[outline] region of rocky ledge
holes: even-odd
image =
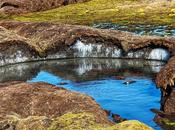
[[[0,0],[0,13],[10,14],[10,15],[14,14],[18,14],[32,12],[42,11],[55,8],[57,7],[64,6],[70,4],[81,2],[85,2],[90,0]]]
[[[98,57],[105,58],[103,57],[116,58],[134,58],[152,60],[162,60],[167,61],[169,60],[168,64],[161,70],[156,79],[157,86],[162,88],[165,90],[169,87],[174,86],[174,70],[172,66],[174,66],[175,38],[171,37],[142,36],[135,35],[131,33],[123,32],[119,31],[109,30],[96,29],[88,27],[82,26],[60,24],[42,23],[20,22],[0,22],[0,39],[1,37],[0,46],[0,66],[10,64],[22,62],[41,60],[55,59],[64,58],[89,57]]]
[[[88,130],[92,129],[103,130],[135,130],[151,130],[153,129],[137,121],[126,121],[116,125],[109,120],[105,111],[101,109],[99,105],[90,97],[86,95],[75,92],[72,92],[63,88],[58,87],[45,83],[34,83],[14,82],[8,83],[0,84],[0,128],[2,130],[25,130],[23,129],[30,130],[28,129],[37,130],[69,130],[67,129],[76,130]]]

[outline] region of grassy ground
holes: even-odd
[[[145,1],[147,0],[92,0],[92,1],[84,3],[80,3],[72,5],[70,5],[47,11],[44,12],[32,13],[19,16],[11,16],[10,19],[21,21],[40,21],[59,22],[71,24],[82,24],[86,25],[94,23],[103,22],[109,22],[121,24],[153,24],[170,25],[175,26],[175,1],[158,0],[150,1],[152,0]]]

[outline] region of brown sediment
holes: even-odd
[[[3,13],[12,15],[13,14],[21,14],[25,13],[32,12],[42,11],[55,8],[57,7],[64,6],[70,4],[81,2],[85,2],[90,0],[0,0],[0,12]]]
[[[146,36],[141,36],[135,35],[131,33],[111,30],[96,29],[89,27],[72,25],[60,24],[43,23],[21,22],[0,22],[0,26],[4,27],[8,31],[12,32],[14,36],[21,37],[18,39],[24,39],[25,43],[36,51],[37,56],[46,58],[49,54],[53,54],[64,51],[68,51],[71,46],[78,40],[87,43],[100,44],[104,44],[110,46],[116,46],[124,51],[122,53],[127,53],[131,51],[135,51],[150,48],[165,48],[170,51],[171,57],[168,62],[158,74],[156,80],[157,86],[165,90],[169,87],[173,87],[174,85],[175,73],[174,75],[175,68],[174,70],[175,64],[175,38],[171,37]],[[3,42],[0,42],[1,47],[0,50],[1,52],[3,49]]]

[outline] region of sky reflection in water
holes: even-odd
[[[68,80],[66,80],[45,71],[40,71],[37,76],[28,82],[35,82],[42,81],[57,85],[61,82],[65,82],[69,84],[61,86],[63,87],[74,91],[82,92],[91,96],[105,109],[110,110],[114,113],[120,114],[123,117],[129,119],[134,119],[139,120],[149,125],[158,130],[159,129],[153,121],[154,115],[150,110],[151,108],[155,108],[159,109],[160,107],[160,91],[156,88],[155,84],[150,77],[129,77],[125,80],[130,79],[131,79],[137,82],[134,83],[129,85],[125,85],[123,84],[124,80],[117,80],[113,78],[108,77],[100,80],[87,81],[83,82],[75,82]]]

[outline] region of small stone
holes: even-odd
[[[137,81],[132,80],[128,80],[123,83],[123,84],[127,85],[135,83]]]
[[[118,123],[128,120],[124,118],[123,119],[120,115],[116,114],[113,114],[112,112],[112,117],[114,122]]]
[[[58,83],[58,85],[67,85],[69,83],[65,82],[62,82]]]
[[[111,114],[111,111],[109,110],[104,109],[104,110],[108,116]]]

